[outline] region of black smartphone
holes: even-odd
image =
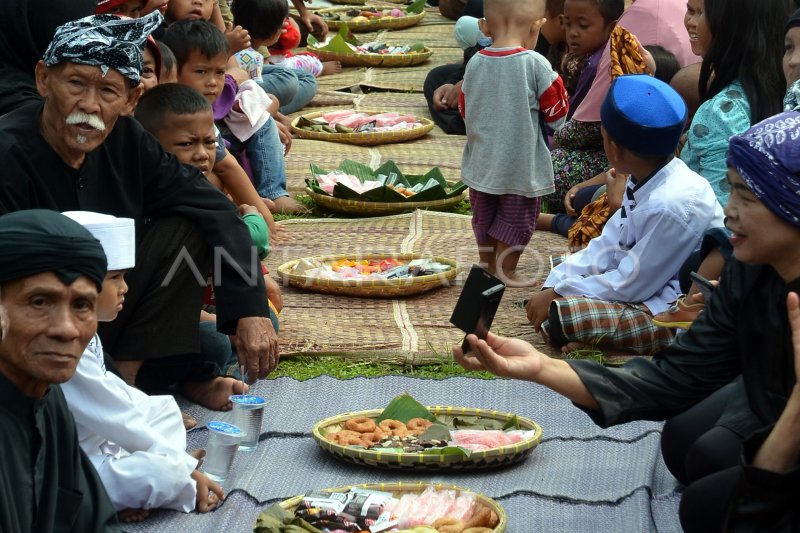
[[[713,294],[715,287],[711,282],[702,276],[697,273],[693,271],[689,275],[696,285],[699,291],[703,296],[707,305]]]
[[[467,334],[473,333],[480,338],[485,339],[492,323],[505,289],[505,284],[480,266],[474,265],[471,269],[450,319],[451,323]],[[462,350],[465,355],[470,349],[466,336],[462,344]]]

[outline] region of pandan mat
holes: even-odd
[[[347,106],[353,105],[357,95],[350,92],[344,92],[333,90],[318,90],[318,91],[314,98],[305,108],[314,107]]]
[[[414,297],[392,300],[374,300],[309,293],[290,286],[283,286],[284,308],[281,314],[281,354],[361,354],[369,359],[380,359],[381,352],[394,360],[403,359],[407,362],[418,363],[446,360],[450,357],[450,347],[460,342],[464,335],[449,324],[449,318],[458,296],[466,272],[478,258],[469,216],[427,211],[417,211],[411,214],[363,219],[296,219],[283,222],[294,241],[275,247],[267,261],[271,273],[277,278],[277,266],[294,259],[316,255],[378,252],[401,253],[415,252],[446,257],[456,261],[462,269],[455,285]],[[532,329],[519,302],[528,297],[534,289],[507,289],[491,331],[523,338],[549,353],[554,353]],[[565,252],[566,239],[550,233],[536,232],[520,263],[520,273],[543,281],[547,273],[543,266],[550,254]]]

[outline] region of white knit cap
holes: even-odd
[[[62,213],[86,228],[101,244],[108,260],[107,271],[128,269],[135,267],[135,227],[134,220],[129,218],[119,218],[109,215],[86,211],[71,211]]]

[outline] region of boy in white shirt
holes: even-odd
[[[140,521],[147,517],[150,509],[165,508],[188,512],[195,510],[205,512],[215,509],[223,496],[222,488],[197,470],[198,458],[186,452],[186,435],[181,412],[172,396],[150,396],[126,384],[121,378],[106,370],[101,339],[95,334],[81,357],[74,376],[61,386],[76,423],[80,445],[97,470],[122,522]],[[97,321],[113,321],[122,308],[127,287],[124,278],[125,271],[133,267],[135,260],[135,229],[133,220],[90,212],[67,212],[63,214],[85,226],[101,243],[108,259],[108,271],[96,303]]]
[[[616,78],[601,108],[602,130],[606,154],[615,168],[610,171],[614,179],[626,179],[621,175],[629,175],[622,207],[611,217],[600,236],[591,241],[586,249],[572,255],[551,271],[543,287],[527,304],[527,316],[534,327],[565,353],[583,346],[608,347],[640,354],[650,354],[670,344],[675,333],[651,324],[652,316],[667,309],[680,293],[677,275],[684,261],[699,245],[705,230],[724,225],[722,209],[707,181],[674,156],[687,115],[685,104],[679,95],[666,84],[646,75],[632,75]]]

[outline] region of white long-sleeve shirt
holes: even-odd
[[[75,375],[61,386],[75,420],[81,447],[95,466],[116,509],[144,509],[165,508],[188,512],[194,511],[196,502],[196,482],[190,477],[199,462],[186,452],[186,435],[180,410],[172,396],[150,396],[128,385],[116,375],[106,372],[100,339],[95,335],[80,359]]]
[[[678,272],[689,255],[699,247],[704,231],[723,226],[723,212],[708,181],[688,168],[680,159],[675,158],[639,187],[629,179],[621,207],[607,222],[600,236],[590,241],[588,247],[570,256],[551,271],[544,284],[562,296],[582,296],[607,301],[645,304],[653,314],[661,313],[680,295]]]

